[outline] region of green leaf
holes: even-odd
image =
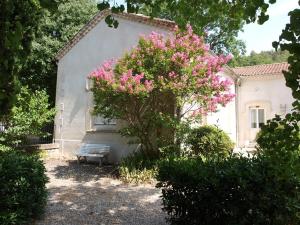
[[[108,15],[105,19],[105,21],[108,25],[109,27],[113,27],[113,24],[114,20],[112,15]]]
[[[275,41],[273,42],[272,43],[272,47],[276,49],[277,51],[279,44],[279,43]]]
[[[118,28],[119,24],[120,23],[116,20],[114,20],[113,24],[114,28]]]
[[[111,8],[111,12],[114,13],[119,13],[119,7],[112,6],[114,7]]]
[[[119,9],[120,7],[120,12],[124,12],[125,10],[125,6],[124,5],[120,5]]]
[[[260,16],[258,16],[258,24],[260,24],[260,25],[264,23],[269,19],[269,15],[266,15],[266,14],[262,12]]]
[[[97,8],[101,11],[106,10],[104,9],[109,9],[110,7],[110,6],[109,2],[105,1],[102,2],[97,4]]]

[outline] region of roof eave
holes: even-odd
[[[238,76],[243,79],[246,78],[262,78],[266,77],[279,76],[284,76],[282,72],[277,72],[275,73],[263,74],[259,74],[243,75],[239,74]]]
[[[234,79],[235,80],[239,79],[241,77],[233,71],[228,65],[225,65],[224,68],[225,71],[231,75]]]

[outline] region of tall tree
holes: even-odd
[[[40,23],[40,30],[37,36],[33,41],[32,46],[32,52],[26,63],[19,74],[20,80],[23,85],[26,85],[33,90],[42,89],[46,89],[47,93],[49,94],[51,103],[53,104],[55,100],[56,78],[57,68],[56,63],[54,58],[59,49],[85,25],[97,11],[96,0],[61,0],[59,3],[56,11],[46,11]]]
[[[171,19],[175,21],[182,28],[189,22],[194,28],[197,34],[202,35],[206,35],[206,41],[211,45],[211,49],[217,53],[230,53],[236,55],[245,52],[245,46],[243,42],[237,39],[238,32],[242,29],[244,24],[257,21],[261,24],[268,20],[269,16],[266,14],[269,4],[273,4],[277,0],[269,0],[267,4],[264,0],[204,0],[200,1],[194,0],[126,0],[128,12],[143,12],[155,17],[161,17]],[[124,11],[124,5],[119,5],[112,1],[103,0],[98,5],[100,10],[106,9],[112,6],[112,11],[115,12]],[[110,25],[117,25],[116,20],[111,15],[107,21]]]
[[[161,8],[156,12],[152,7],[145,4],[141,5],[139,10],[142,14],[151,16],[161,18],[167,19],[175,21],[180,27],[184,27],[188,23],[192,24],[194,28],[196,33],[202,35],[206,39],[205,41],[209,44],[211,49],[216,53],[223,53],[227,54],[230,53],[234,55],[242,55],[245,53],[246,49],[245,43],[241,40],[237,40],[238,31],[242,29],[244,23],[243,19],[238,21],[233,19],[225,13],[216,10],[216,6],[212,2],[208,2],[202,1],[195,5],[199,10],[202,9],[201,12],[194,16],[189,13],[191,5],[187,4],[183,12],[177,7],[184,7],[179,5],[174,5],[170,8],[167,4],[163,4]]]
[[[277,50],[280,46],[280,49],[288,51],[292,55],[287,59],[290,65],[288,71],[283,71],[286,81],[286,85],[292,89],[292,96],[296,99],[293,105],[297,111],[298,117],[299,119],[300,103],[300,7],[299,7],[289,12],[290,21],[283,30],[278,42],[273,42],[273,45]],[[300,6],[300,0],[298,5]]]
[[[51,8],[55,6],[55,0],[2,0],[0,3],[0,10],[1,14],[0,19],[0,116],[7,114],[12,104],[12,99],[14,98],[16,90],[17,78],[16,74],[26,60],[30,53],[31,47],[31,43],[38,28],[40,19],[42,17],[44,8]]]

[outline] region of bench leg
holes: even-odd
[[[99,165],[101,168],[102,164],[102,158],[100,158],[99,161]]]
[[[104,157],[105,162],[108,163],[108,155],[107,153]]]
[[[80,156],[77,156],[77,163],[80,164]]]

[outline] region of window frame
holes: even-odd
[[[116,120],[114,119],[106,119],[103,117],[99,115],[100,116],[92,116],[93,127],[102,126],[115,126],[116,124]],[[103,122],[98,123],[97,119],[98,120],[102,120]]]
[[[94,115],[93,112],[94,105],[93,104],[93,92],[92,94],[93,83],[91,79],[87,78],[86,77],[85,89],[87,93],[87,109],[85,117],[86,119],[86,131],[89,132],[115,132],[117,129],[118,121],[115,119],[111,119],[109,120],[100,115]]]
[[[92,111],[94,110],[90,109],[90,117],[91,129],[94,131],[115,131],[117,126],[117,120],[115,119],[107,119],[105,118],[101,115],[93,115]],[[100,121],[102,122],[99,122]]]
[[[260,123],[259,110],[263,110],[263,124],[267,123],[266,122],[266,111],[264,107],[256,106],[252,107],[249,107],[250,123],[250,128],[253,129],[259,129],[261,128]],[[255,112],[255,119],[256,120],[252,121],[252,113],[253,109]],[[252,123],[253,125],[255,121],[255,127],[252,126]]]

